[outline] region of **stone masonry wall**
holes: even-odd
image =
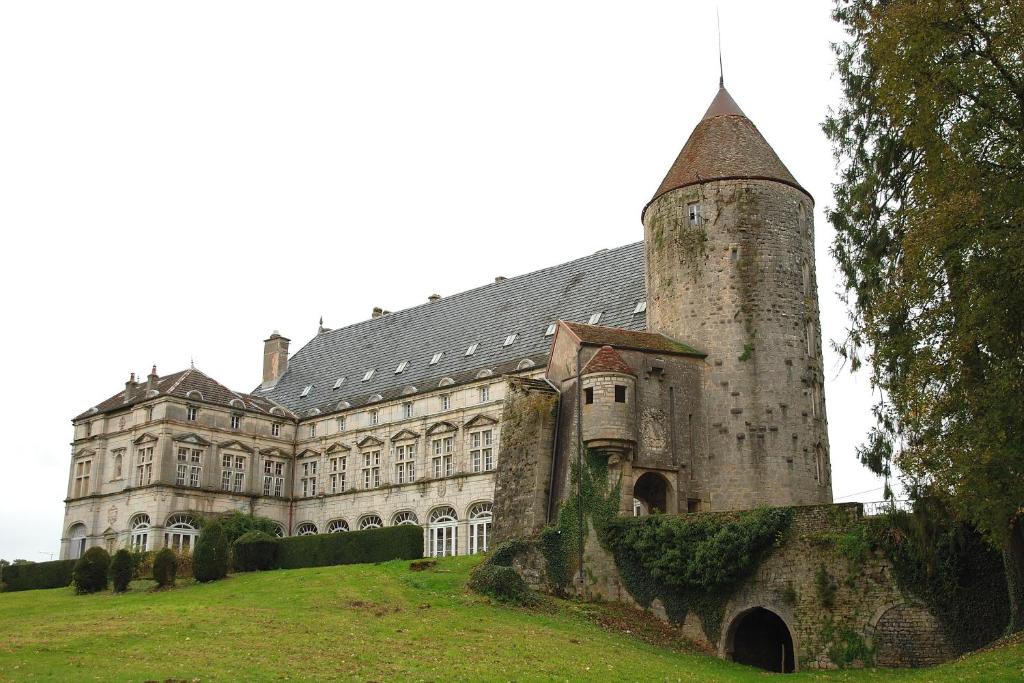
[[[559,395],[543,381],[510,378],[501,421],[504,426],[503,437],[499,451],[494,496],[494,519],[492,533],[492,546],[509,539],[531,537],[541,529],[547,521],[547,510],[550,485],[550,474]]]
[[[712,510],[744,509],[762,505],[804,505],[831,501],[820,335],[813,246],[812,199],[789,185],[763,180],[725,180],[686,187],[665,194],[650,205],[645,216],[649,328],[707,352],[704,394],[708,447],[698,483]],[[703,219],[699,225],[689,225],[687,203],[698,202]]]

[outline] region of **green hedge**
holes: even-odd
[[[422,526],[403,525],[362,531],[300,536],[279,539],[278,567],[287,569],[294,568],[389,561],[395,559],[417,559],[422,557],[424,538]]]
[[[277,564],[279,547],[277,538],[258,530],[252,530],[239,537],[233,544],[233,564],[235,571],[259,571],[273,569]]]
[[[70,586],[76,560],[58,560],[45,562],[11,565],[4,567],[2,571],[2,582],[5,586],[5,591],[11,592],[16,591],[65,587]]]

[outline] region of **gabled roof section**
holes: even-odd
[[[182,371],[159,377],[155,381],[153,389],[147,391],[147,381],[140,381],[135,390],[135,395],[126,401],[125,389],[121,391],[95,406],[75,417],[74,421],[94,414],[112,412],[161,396],[172,396],[187,400],[267,414],[277,405],[268,398],[233,391],[194,367]]]
[[[582,375],[597,373],[615,373],[635,376],[636,374],[632,369],[611,346],[605,345],[600,348],[581,370]]]
[[[553,337],[544,335],[548,327],[559,319],[584,321],[598,311],[604,324],[634,330],[645,330],[646,314],[633,312],[638,301],[645,300],[644,245],[638,242],[488,285],[317,335],[290,358],[287,370],[272,389],[255,392],[304,415],[312,406],[331,413],[343,399],[355,407],[364,406],[367,398],[378,393],[385,401],[401,396],[403,387],[412,385],[422,391],[435,390],[443,377],[450,377],[458,384],[474,381],[480,368],[492,369],[495,376],[526,370],[517,366],[526,358],[539,368],[545,365]],[[361,378],[370,369],[378,371],[367,381],[347,381],[334,389],[337,377]],[[402,361],[410,361],[399,375],[392,372]],[[313,385],[306,398],[299,397],[304,387]],[[436,353],[444,353],[435,365],[429,363]],[[475,353],[466,356],[466,349],[478,343]],[[504,343],[513,334],[517,335],[510,345]]]
[[[706,354],[659,333],[618,329],[601,326],[596,326],[562,321],[562,323],[582,344],[604,346],[616,348],[679,355],[684,355],[704,358]]]
[[[664,179],[644,211],[659,197],[675,189],[713,180],[738,179],[761,179],[777,181],[792,186],[810,196],[790,172],[773,149],[723,86],[719,90],[701,121],[692,132]]]

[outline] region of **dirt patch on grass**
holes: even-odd
[[[437,565],[437,561],[433,560],[420,560],[411,562],[409,567],[410,571],[424,571],[432,568]]]
[[[683,636],[680,628],[663,622],[650,613],[626,605],[614,603],[588,603],[582,606],[581,613],[588,619],[606,630],[637,639],[649,644],[679,652],[707,654],[705,650]]]

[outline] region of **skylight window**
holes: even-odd
[[[343,376],[337,379],[333,386],[334,391],[335,390],[341,387],[341,386],[344,382],[346,378],[347,377]]]
[[[479,345],[478,343],[472,343],[467,349],[465,355],[470,356],[474,355]]]
[[[300,399],[305,397],[309,394],[311,390],[313,385],[309,384],[311,385],[306,385],[303,389],[300,395]]]
[[[443,352],[439,352],[434,354],[430,362],[430,365],[434,365],[438,363],[441,359],[443,356]]]
[[[512,345],[516,340],[519,334],[509,334],[505,339],[503,345],[505,347]]]
[[[409,366],[409,361],[402,361],[397,367],[394,374],[400,374]]]
[[[599,323],[604,312],[596,312],[591,315],[588,321],[590,325],[595,325]]]
[[[375,369],[372,369],[367,371],[364,375],[362,379],[363,382],[368,381],[373,377],[375,373]]]
[[[545,337],[550,336],[551,336],[555,333],[556,327],[556,323],[551,323],[547,328],[544,335]]]
[[[647,304],[646,300],[642,300],[637,303],[635,308],[633,312],[634,315],[645,312],[647,308]]]

